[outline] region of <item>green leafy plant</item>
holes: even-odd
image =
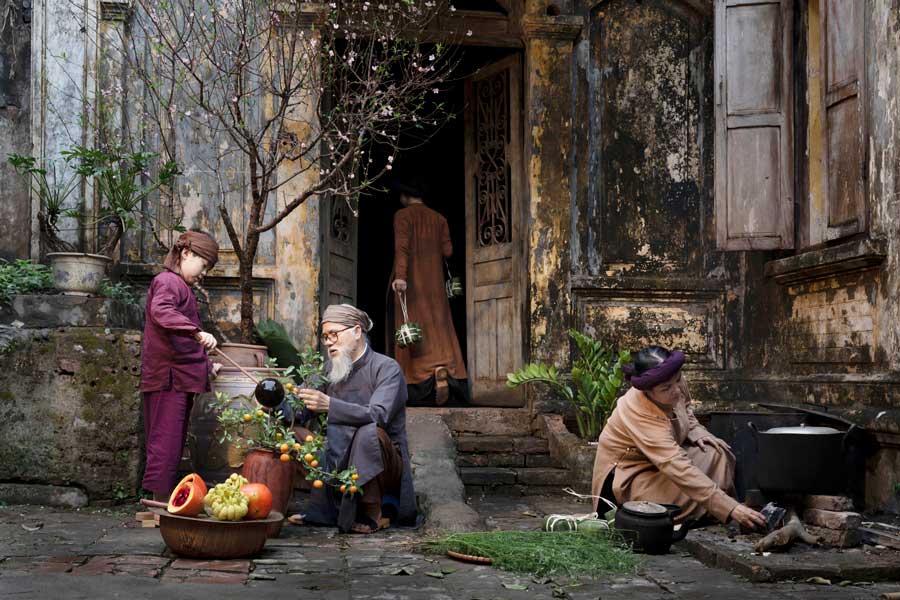
[[[138,304],[138,299],[131,286],[123,282],[112,282],[108,279],[104,279],[101,283],[100,288],[101,295],[114,300],[127,304],[134,305]]]
[[[518,370],[507,375],[507,385],[512,388],[525,384],[544,383],[574,406],[579,435],[586,439],[597,439],[614,407],[618,392],[623,383],[622,366],[630,361],[630,352],[624,351],[617,352],[603,343],[571,329],[568,333],[575,343],[578,351],[569,374],[564,374],[556,367],[542,363],[530,363]]]
[[[162,186],[171,184],[179,173],[176,162],[170,161],[161,164],[155,176],[151,176],[151,168],[158,154],[151,152],[130,152],[120,148],[100,149],[77,146],[62,153],[68,161],[76,165],[76,171],[79,175],[92,178],[101,198],[101,206],[92,220],[82,213],[71,212],[83,223],[91,227],[97,226],[101,233],[101,241],[98,248],[100,254],[110,256],[124,233],[138,226],[136,217],[153,218],[142,210],[142,203],[151,194]],[[170,228],[180,231],[185,229],[179,224],[172,224]]]
[[[41,237],[48,250],[58,252],[77,252],[74,245],[60,238],[59,218],[66,215],[65,202],[78,188],[81,178],[80,174],[68,168],[60,168],[59,161],[47,161],[45,166],[40,166],[35,157],[18,154],[8,154],[8,160],[15,170],[27,183],[31,191],[38,200],[40,208],[37,214]],[[62,161],[68,165],[70,158],[64,157]],[[63,172],[69,173],[64,177]]]
[[[49,268],[44,265],[32,263],[31,261],[21,259],[10,262],[0,259],[0,304],[8,305],[15,295],[43,291],[53,287],[53,279]]]

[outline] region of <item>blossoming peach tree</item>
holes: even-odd
[[[432,24],[452,7],[444,0],[337,0],[327,3],[304,0],[133,0],[127,27],[113,28],[106,35],[120,36],[112,46],[125,49],[106,60],[122,59],[125,73],[142,84],[147,105],[141,121],[156,130],[146,136],[160,141],[167,159],[185,163],[176,156],[186,126],[192,138],[210,141],[183,167],[214,174],[219,216],[236,255],[241,296],[240,327],[242,342],[253,340],[253,267],[262,237],[313,196],[347,202],[355,214],[359,195],[374,186],[392,166],[407,130],[417,130],[421,139],[450,116],[436,96],[455,65],[451,33],[440,41]],[[383,165],[370,157],[375,149],[389,157]],[[247,169],[239,176],[228,178],[236,163]],[[243,207],[228,206],[243,197]]]

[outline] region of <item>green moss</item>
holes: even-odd
[[[0,401],[11,402],[15,397],[13,393],[11,391],[7,390],[2,390],[4,391],[0,391]]]

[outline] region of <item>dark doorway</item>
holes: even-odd
[[[407,133],[400,146],[406,149],[393,161],[392,178],[403,180],[417,173],[425,178],[427,189],[426,204],[444,216],[448,221],[454,253],[448,261],[449,267],[454,276],[465,277],[465,237],[464,138],[462,112],[463,106],[463,87],[461,81],[449,85],[435,97],[444,103],[454,116],[437,130],[423,130],[419,136]],[[376,352],[389,353],[387,335],[393,335],[393,323],[386,322],[388,291],[394,256],[393,217],[401,207],[397,195],[387,190],[362,197],[359,206],[359,230],[357,296],[359,306],[372,316],[377,325],[371,333],[371,343]],[[457,335],[464,357],[466,352],[465,302],[463,298],[451,300],[451,310]],[[373,162],[384,164],[387,160],[387,152],[381,151],[373,154]],[[388,187],[391,181],[385,181],[381,187]]]
[[[466,213],[465,80],[483,66],[491,64],[517,51],[513,49],[479,48],[460,49],[459,61],[454,80],[444,84],[432,100],[443,104],[454,117],[431,129],[411,129],[401,140],[402,151],[394,158],[389,178],[378,185],[388,189],[392,180],[404,180],[416,174],[426,181],[425,203],[447,219],[454,252],[448,263],[452,275],[463,279],[464,290],[468,289],[466,278]],[[375,351],[391,355],[394,330],[392,318],[388,320],[389,285],[394,261],[393,217],[401,207],[397,194],[386,189],[363,196],[359,203],[356,304],[368,313],[376,324],[369,338]],[[459,297],[450,301],[453,323],[463,356],[468,363],[466,297]],[[387,163],[388,153],[385,148],[373,150],[373,170]]]

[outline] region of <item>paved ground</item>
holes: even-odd
[[[639,576],[597,580],[535,580],[486,567],[463,564],[417,552],[415,546],[427,533],[393,530],[370,536],[343,536],[326,529],[286,526],[280,538],[268,541],[264,555],[253,561],[189,561],[169,555],[156,529],[136,529],[127,522],[134,509],[66,511],[25,506],[0,508],[0,598],[173,598],[246,599],[248,593],[289,594],[321,599],[519,599],[569,598],[573,600],[622,599],[783,598],[864,599],[877,598],[886,591],[900,590],[900,585],[823,586],[801,583],[751,584],[727,572],[709,568],[677,550],[665,557],[646,557]],[[490,527],[508,529],[536,528],[544,514],[558,511],[584,512],[586,506],[563,499],[539,497],[472,499],[472,503]]]

